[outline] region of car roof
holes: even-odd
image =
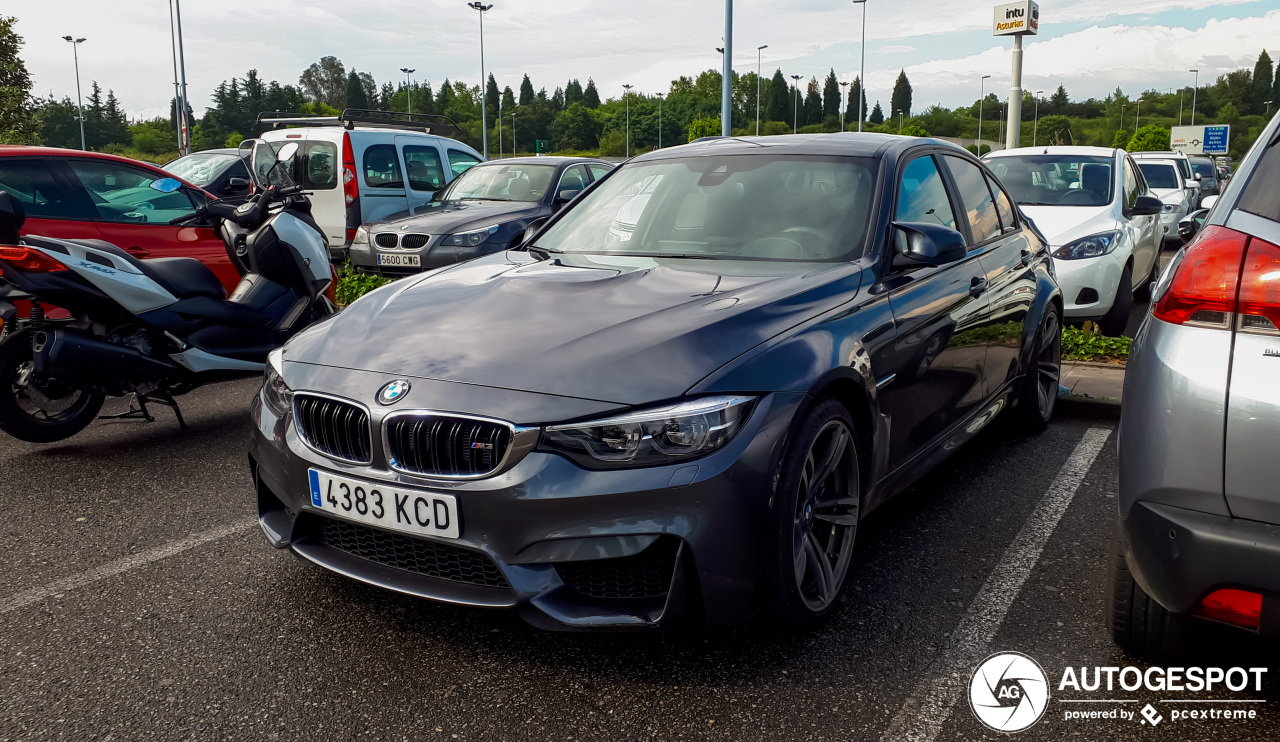
[[[1142,151],[1130,153],[1133,157],[1143,159],[1189,159],[1189,156],[1184,153],[1173,151]]]
[[[879,157],[891,152],[900,153],[910,148],[926,144],[953,149],[958,153],[968,153],[964,149],[950,142],[938,139],[863,132],[840,133],[731,137],[706,137],[687,144],[670,147],[637,156],[631,161],[648,161],[681,157],[720,155],[787,154]]]
[[[1076,155],[1113,157],[1117,152],[1116,148],[1076,145],[1060,145],[1054,146],[1023,147],[992,151],[985,155],[984,158],[1041,154],[1056,155]]]
[[[525,156],[521,157],[508,157],[500,159],[490,160],[478,164],[474,167],[499,164],[534,164],[553,165],[587,163],[602,164],[610,164],[597,158],[570,156]]]
[[[163,177],[175,179],[196,190],[205,190],[179,177],[165,171],[159,165],[122,156],[85,150],[41,146],[0,144],[0,157],[36,156],[41,157],[72,157],[94,159],[116,162],[136,167],[140,166],[154,170]]]

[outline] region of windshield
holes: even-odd
[[[1193,168],[1195,173],[1200,174],[1204,178],[1216,178],[1216,173],[1215,166],[1210,163],[1204,162],[1193,162]]]
[[[163,169],[188,182],[201,187],[208,185],[214,180],[228,167],[235,164],[239,159],[238,155],[222,153],[213,153],[209,154],[196,154],[177,159],[165,165]]]
[[[1139,168],[1151,189],[1176,189],[1181,188],[1177,168],[1172,164],[1152,162],[1139,163]]]
[[[640,256],[813,261],[829,261],[857,257],[863,250],[875,189],[876,161],[872,159],[766,155],[738,155],[639,162],[621,167],[539,237],[536,247],[552,251]]]
[[[1027,155],[992,157],[987,164],[1009,191],[1020,205],[1032,206],[1051,205],[1074,206],[1103,206],[1111,203],[1114,182],[1112,158],[1102,156],[1075,155]]]
[[[472,167],[456,178],[440,199],[446,201],[467,199],[530,202],[540,201],[548,191],[555,169],[554,165],[528,164],[514,165],[484,165]]]

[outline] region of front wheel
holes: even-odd
[[[95,419],[104,403],[105,395],[100,392],[76,387],[54,379],[37,379],[34,373],[30,335],[24,332],[7,338],[0,345],[0,429],[18,439],[34,443],[56,442],[71,437],[85,428]]]
[[[1026,370],[1017,410],[1024,425],[1029,431],[1036,432],[1046,427],[1055,410],[1061,377],[1062,339],[1062,328],[1060,310],[1051,302],[1045,309],[1043,319],[1034,339],[1032,353],[1029,366]]]
[[[1134,300],[1132,278],[1132,269],[1131,265],[1126,265],[1122,272],[1119,284],[1111,309],[1098,322],[1099,328],[1103,335],[1114,337],[1122,336],[1127,327]]]
[[[775,623],[786,630],[812,629],[825,621],[837,606],[852,559],[860,509],[860,474],[854,425],[845,406],[832,399],[823,399],[806,415],[796,431],[784,463],[773,510],[773,527],[767,588],[767,610]]]

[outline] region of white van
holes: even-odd
[[[468,145],[440,134],[458,130],[447,118],[439,116],[348,109],[338,116],[311,116],[264,112],[258,122],[267,129],[260,137],[274,144],[298,141],[299,149],[292,161],[293,178],[309,190],[313,216],[327,238],[331,257],[336,263],[345,260],[347,250],[360,224],[385,220],[391,215],[428,202],[437,191],[484,158]]]

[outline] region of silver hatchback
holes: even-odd
[[[1151,310],[1137,334],[1128,365],[1119,440],[1119,519],[1112,553],[1107,619],[1115,641],[1132,654],[1157,657],[1180,654],[1193,620],[1209,620],[1269,636],[1280,635],[1280,200],[1280,120],[1277,116],[1258,139],[1194,240],[1175,256],[1155,286]]]

